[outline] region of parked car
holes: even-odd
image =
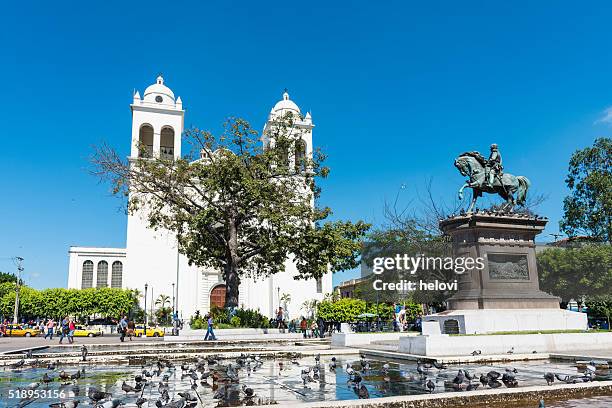
[[[4,335],[8,336],[17,337],[29,337],[36,336],[41,332],[37,329],[33,328],[24,328],[24,326],[11,324],[6,327]]]
[[[103,334],[102,330],[100,329],[89,329],[85,328],[82,326],[76,326],[76,328],[74,334],[75,337],[91,337],[102,336]]]
[[[146,332],[146,337],[163,337],[165,333],[163,329],[159,328],[157,328],[147,327]],[[144,326],[136,326],[135,330],[134,331],[135,336],[139,337],[143,336],[144,332]]]

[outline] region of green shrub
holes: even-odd
[[[234,327],[242,327],[241,325],[241,321],[240,317],[236,316],[232,316],[230,320],[230,325]]]
[[[322,318],[326,321],[349,322],[353,322],[357,320],[357,316],[363,313],[371,313],[379,316],[383,320],[391,320],[394,316],[393,304],[381,303],[366,303],[364,300],[352,298],[344,298],[334,301],[325,300],[319,303],[317,309],[317,316]],[[421,311],[420,305],[410,302],[405,302],[407,319],[414,319]]]
[[[225,308],[221,308],[213,305],[210,311],[211,316],[212,315],[214,322],[218,323],[229,324],[230,324],[230,317],[229,310]]]
[[[264,316],[256,310],[248,309],[237,309],[234,316],[239,318],[241,327],[256,328],[265,328],[269,327],[269,323],[268,318]]]

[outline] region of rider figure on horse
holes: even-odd
[[[489,147],[491,151],[486,167],[488,171],[488,176],[486,180],[489,187],[493,187],[496,175],[501,181],[502,172],[503,174],[502,158],[498,148],[497,144],[493,144]]]

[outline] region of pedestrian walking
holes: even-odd
[[[47,332],[44,337],[45,339],[48,337],[51,339],[49,340],[53,340],[53,336],[54,332],[55,322],[53,319],[49,319],[46,326],[47,330]]]
[[[305,317],[302,317],[302,319],[300,323],[300,328],[303,334],[303,338],[307,338],[307,325],[308,327],[307,321]]]
[[[118,324],[117,328],[120,333],[120,341],[123,342],[127,333],[127,327],[128,323],[127,316],[123,316]]]
[[[213,318],[211,314],[209,314],[208,317],[207,323],[208,325],[207,330],[204,341],[208,340],[210,334],[210,340],[217,340],[213,330],[213,327],[214,323]]]
[[[62,320],[60,328],[61,332],[59,343],[62,344],[64,338],[67,337],[68,337],[69,329],[69,320],[67,316]]]
[[[73,319],[70,319],[68,329],[69,329],[68,336],[68,340],[70,344],[74,343],[74,333],[76,329],[76,327],[75,323]]]
[[[132,341],[132,337],[134,337],[135,333],[135,324],[133,320],[129,320],[127,324],[127,334],[129,338],[130,341]]]

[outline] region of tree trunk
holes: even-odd
[[[238,271],[238,246],[237,229],[234,217],[230,216],[228,223],[228,243],[225,268],[224,272],[226,285],[226,295],[225,308],[237,308],[238,304],[240,277]]]
[[[228,263],[225,267],[225,273],[226,291],[225,308],[237,308],[238,306],[239,290],[240,278],[237,270],[234,265]]]

